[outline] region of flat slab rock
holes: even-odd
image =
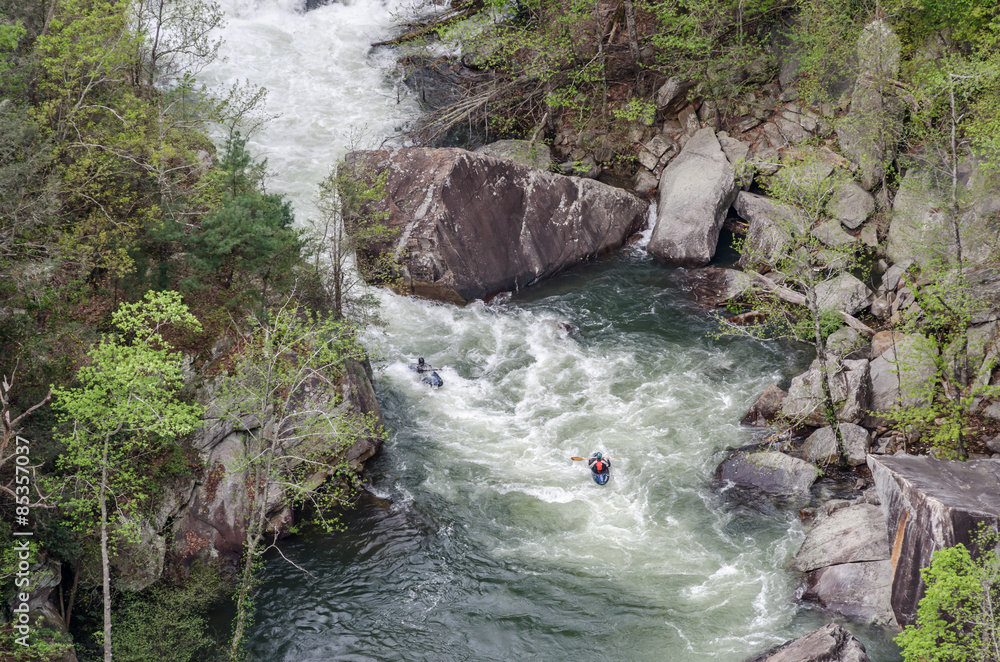
[[[950,461],[921,456],[882,456],[870,455],[867,461],[883,508],[891,550],[892,585],[891,602],[897,621],[903,626],[915,623],[918,604],[924,593],[925,588],[919,570],[930,565],[931,556],[935,551],[960,543],[970,547],[975,532],[981,523],[996,525],[1000,511],[1000,460]]]
[[[377,175],[385,173],[389,226],[399,231],[395,238],[373,248],[376,253],[389,253],[401,262],[402,290],[418,296],[461,304],[501,292],[520,289],[603,252],[617,249],[647,222],[648,203],[629,192],[588,179],[556,174],[509,160],[459,149],[408,148],[404,149],[352,152],[346,159]]]
[[[839,625],[831,623],[820,629],[774,648],[764,653],[749,658],[744,662],[870,662],[863,644],[854,637],[852,633]]]
[[[819,473],[815,466],[800,459],[776,451],[758,451],[750,452],[738,451],[724,461],[718,466],[715,476],[716,480],[733,483],[736,487],[755,489],[772,495],[798,495],[807,494],[818,477]]]
[[[890,551],[883,514],[879,506],[866,503],[857,503],[835,500],[826,503],[807,532],[805,540],[794,558],[793,567],[797,571],[806,572],[837,564],[889,560]]]
[[[805,589],[801,596],[801,601],[814,603],[824,609],[854,621],[889,627],[897,627],[891,603],[892,566],[888,560],[880,561],[848,563],[821,568],[805,574]]]

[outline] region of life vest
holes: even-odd
[[[602,471],[603,469],[603,464],[601,460],[598,460],[594,465],[597,471]]]

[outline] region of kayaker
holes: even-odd
[[[603,485],[607,483],[610,477],[610,461],[604,458],[601,452],[596,452],[589,458],[588,463],[591,469],[593,478],[598,484]]]
[[[423,357],[419,357],[416,364],[410,364],[410,368],[415,371],[419,373],[423,373],[432,372],[435,370],[430,364],[425,363],[425,359]]]

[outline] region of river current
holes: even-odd
[[[727,499],[710,480],[725,451],[753,440],[737,420],[767,384],[783,382],[809,359],[805,352],[785,345],[715,337],[713,320],[684,292],[682,272],[653,262],[639,244],[488,306],[478,303],[462,308],[380,293],[386,327],[368,332],[365,343],[375,354],[376,388],[391,438],[370,468],[370,495],[346,516],[343,534],[305,534],[283,543],[282,552],[308,575],[278,556],[267,559],[250,645],[251,659],[272,662],[359,661],[626,660],[738,660],[821,626],[830,618],[794,605],[798,578],[787,568],[804,535],[796,511],[747,509]],[[269,189],[289,196],[300,218],[309,217],[317,184],[352,145],[396,139],[420,109],[392,75],[393,53],[369,49],[408,8],[398,1],[357,0],[308,10],[292,0],[226,0],[225,61],[216,63],[200,77],[212,87],[248,79],[269,89],[269,112],[281,114],[250,142],[274,172]],[[596,486],[583,463],[569,460],[598,450],[615,457],[610,484]],[[883,634],[851,626],[877,662],[898,659]],[[420,356],[439,368],[445,387],[432,391],[406,366]]]

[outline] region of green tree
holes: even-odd
[[[134,527],[129,524],[145,499],[147,477],[143,460],[148,460],[151,453],[194,429],[200,419],[201,407],[182,402],[178,394],[183,384],[181,357],[161,335],[166,327],[197,329],[201,326],[181,301],[180,294],[169,292],[148,292],[143,302],[121,305],[111,318],[117,334],[104,337],[90,352],[91,364],[81,367],[77,373],[78,387],[53,389],[56,408],[67,431],[59,434],[66,447],[58,465],[69,474],[72,489],[64,507],[80,529],[100,531],[104,617],[104,660],[112,660],[112,643],[110,561],[115,541],[134,538]]]
[[[974,52],[948,52],[916,59],[907,67],[911,118],[908,128],[908,140],[913,147],[904,162],[911,169],[898,194],[893,230],[914,254],[918,276],[909,285],[917,304],[895,321],[903,331],[927,336],[935,351],[938,372],[932,383],[918,382],[919,393],[908,394],[916,406],[900,406],[889,416],[901,426],[924,435],[942,457],[966,458],[965,430],[975,406],[982,398],[998,395],[1000,387],[989,384],[996,353],[974,341],[975,321],[990,307],[970,280],[971,270],[994,258],[998,246],[991,216],[980,211],[982,197],[992,195],[996,156],[981,139],[983,126],[993,120],[983,117],[983,105],[989,100],[1000,104],[1000,61]],[[933,209],[927,220],[907,218],[900,201],[905,197],[918,201],[919,207]],[[946,12],[932,22],[945,21],[950,14]],[[890,257],[894,247],[890,234]]]
[[[751,268],[751,287],[746,296],[750,312],[742,315],[738,324],[727,326],[728,332],[764,338],[788,338],[814,347],[819,371],[823,418],[834,430],[842,447],[837,419],[838,403],[834,400],[832,382],[842,367],[831,363],[832,358],[827,351],[826,340],[830,333],[846,323],[869,336],[874,332],[848,313],[831,307],[831,300],[825,288],[832,287],[834,277],[848,272],[858,264],[857,244],[829,239],[821,224],[826,218],[825,204],[845,177],[817,159],[808,158],[795,164],[787,164],[767,185],[776,205],[775,212],[771,217],[773,228],[760,230],[745,242],[740,263]],[[833,234],[845,234],[836,221],[826,221]],[[754,273],[756,269],[773,269],[769,275]]]
[[[114,651],[117,660],[127,662],[189,662],[200,654],[209,653],[215,641],[210,634],[207,621],[208,610],[226,595],[226,583],[214,568],[196,563],[186,578],[164,578],[143,591],[124,597],[123,602],[116,610],[118,622],[113,633]]]
[[[360,324],[376,321],[377,302],[364,285],[364,281],[387,285],[397,279],[397,258],[392,253],[373,250],[377,245],[387,243],[400,233],[388,224],[389,214],[381,204],[386,194],[386,173],[376,174],[358,159],[343,161],[320,185],[316,205],[320,216],[313,221],[309,237],[308,251],[311,257],[313,278],[323,293],[323,303],[328,305],[336,319],[346,318]]]
[[[352,491],[354,473],[347,461],[346,452],[357,440],[384,435],[377,415],[358,412],[344,402],[344,393],[349,391],[346,373],[358,366],[365,356],[352,326],[342,320],[312,315],[289,301],[263,322],[254,318],[243,338],[231,375],[224,380],[219,395],[223,418],[245,429],[247,420],[260,422],[245,435],[245,451],[240,466],[229,469],[247,474],[248,500],[242,506],[246,523],[245,553],[237,576],[236,615],[228,659],[239,660],[252,609],[252,596],[257,563],[265,549],[264,542],[269,530],[269,518],[280,508],[309,503],[323,528],[334,530],[337,524],[333,508],[347,503]]]
[[[294,219],[289,202],[279,195],[265,193],[262,189],[266,163],[254,161],[246,146],[246,141],[237,134],[227,145],[221,164],[218,185],[222,193],[218,206],[202,219],[199,230],[190,239],[192,262],[201,274],[215,274],[223,288],[231,289],[236,275],[242,273],[260,279],[262,286],[261,300],[265,298],[270,284],[280,284],[290,276],[293,265],[298,261],[302,244],[298,231],[292,227]]]
[[[974,543],[979,552],[975,557],[963,543],[937,551],[932,555],[930,567],[920,571],[927,589],[919,604],[916,624],[908,626],[895,639],[906,662],[992,662],[1000,659],[1000,559],[996,553],[997,535],[995,530],[983,528]]]

